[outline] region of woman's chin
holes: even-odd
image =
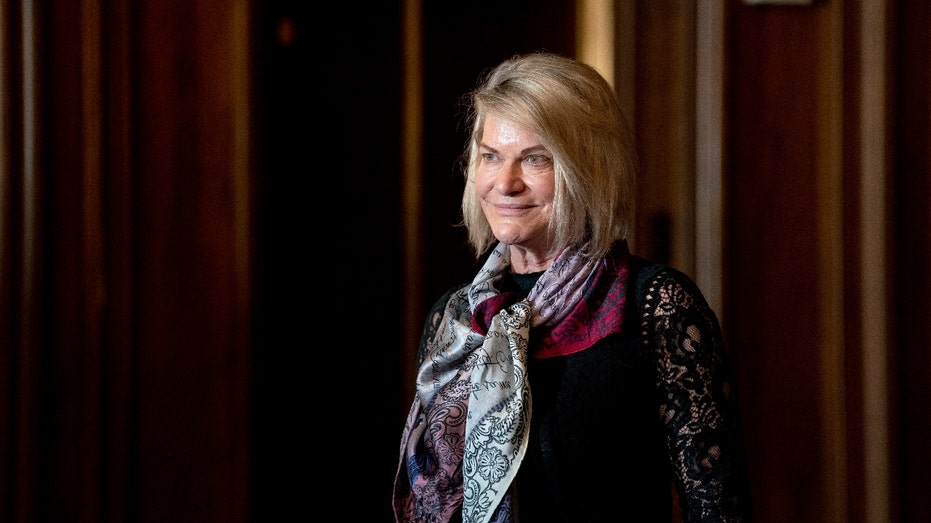
[[[509,234],[496,234],[495,236],[498,241],[505,244],[510,245],[521,245],[522,239],[519,235]]]

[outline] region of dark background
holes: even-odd
[[[301,3],[283,1],[260,4],[256,78],[258,147],[262,175],[257,188],[257,324],[254,347],[254,513],[259,521],[268,514],[306,513],[307,494],[319,490],[351,501],[341,509],[362,521],[389,521],[392,480],[398,463],[401,431],[410,401],[398,354],[416,347],[401,347],[403,314],[401,231],[402,49],[401,12],[396,4],[382,1],[364,7],[348,4],[310,8]],[[462,181],[458,163],[466,138],[461,99],[475,85],[481,72],[514,53],[544,50],[572,54],[574,7],[567,2],[520,2],[424,3],[424,161],[424,280],[420,300],[423,310],[450,286],[471,277],[475,261],[458,224]],[[324,34],[311,29],[323,10],[329,19],[351,18],[353,23]],[[293,44],[283,46],[276,38],[281,21],[293,23],[298,33]]]

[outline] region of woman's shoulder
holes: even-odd
[[[451,298],[462,290],[469,286],[469,283],[458,283],[446,289],[436,300],[429,309],[429,315],[431,316],[435,313],[444,311]]]
[[[630,255],[630,265],[636,273],[639,281],[644,282],[648,280],[668,279],[694,285],[693,279],[683,271],[665,263],[661,263],[635,255]]]
[[[461,291],[469,285],[467,284],[457,284],[445,290],[429,309],[427,313],[418,348],[416,361],[418,368],[424,357],[424,353],[429,342],[435,338],[439,329],[446,310],[449,304],[450,300],[462,295]]]
[[[668,300],[674,297],[685,297],[702,305],[706,305],[704,295],[693,279],[686,273],[669,265],[653,261],[632,255],[631,266],[636,273],[635,286],[638,301],[654,306],[661,301]]]

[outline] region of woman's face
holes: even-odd
[[[485,120],[479,148],[479,160],[475,173],[475,187],[485,215],[496,238],[503,243],[518,246],[543,255],[551,250],[551,236],[548,232],[548,223],[552,213],[555,188],[555,174],[552,154],[543,146],[538,136],[512,121],[493,115],[488,115]]]

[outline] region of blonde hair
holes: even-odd
[[[626,239],[632,224],[634,209],[636,160],[630,131],[620,109],[616,94],[604,78],[590,65],[548,52],[513,56],[485,74],[468,99],[468,118],[472,131],[465,150],[465,188],[462,200],[463,224],[468,229],[468,241],[478,257],[497,242],[486,218],[475,190],[475,172],[480,159],[479,147],[486,117],[491,114],[511,120],[538,135],[554,159],[555,182],[554,209],[549,226],[558,247],[574,245],[586,256],[597,257],[604,255],[616,240]]]

